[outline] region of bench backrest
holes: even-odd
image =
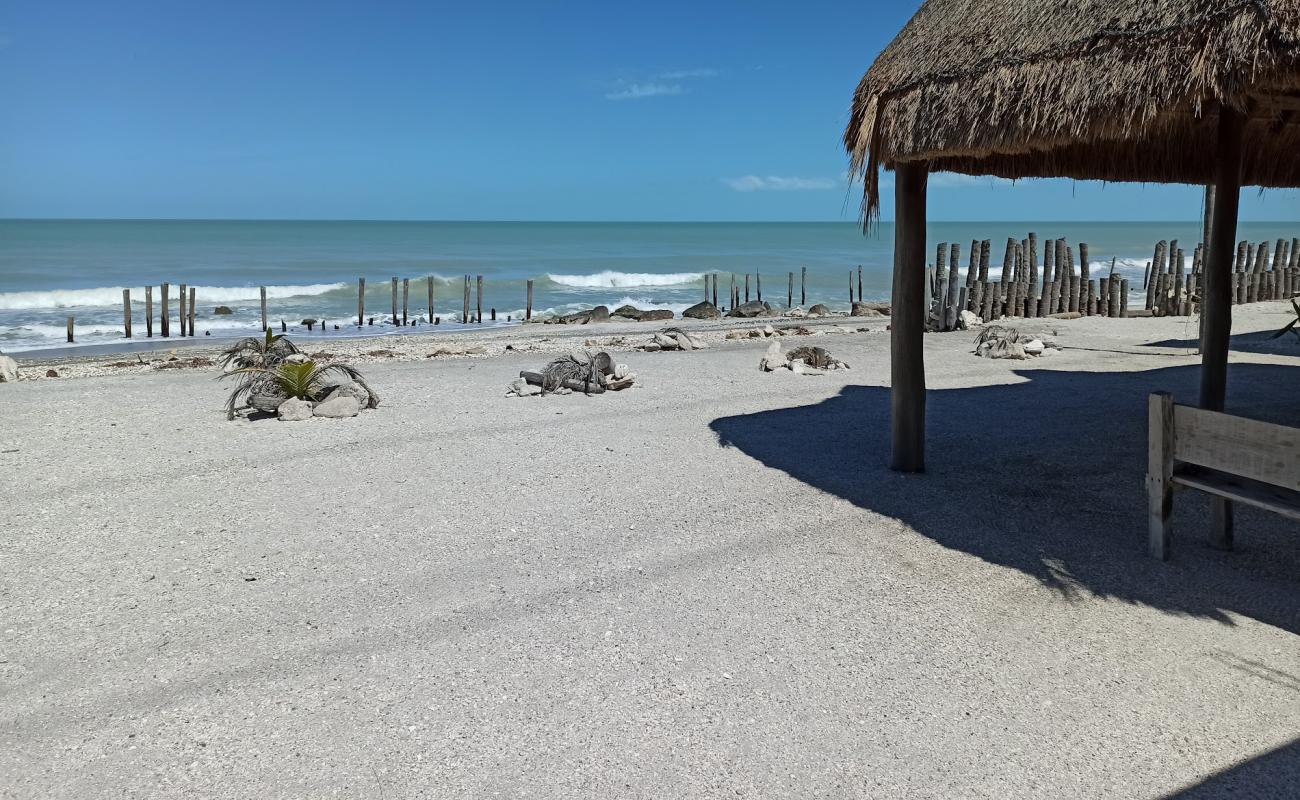
[[[1165,423],[1151,429],[1153,454],[1156,436],[1168,437],[1162,451],[1172,444],[1171,452],[1164,453],[1164,458],[1212,469],[1300,492],[1300,429],[1182,405],[1175,405],[1168,394],[1151,395],[1151,421]],[[1172,411],[1172,421],[1162,419]]]

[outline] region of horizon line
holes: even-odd
[[[655,225],[678,224],[687,225],[760,224],[781,225],[804,224],[847,225],[861,226],[862,222],[851,220],[683,220],[661,219],[592,220],[576,219],[439,219],[417,218],[352,218],[234,217],[0,217],[0,222],[220,222],[295,223],[458,224],[522,224],[619,225],[636,224]],[[1127,224],[1140,225],[1163,224],[1202,224],[1201,220],[1175,218],[1163,219],[1009,219],[929,219],[926,224],[995,224],[1030,223],[1039,225],[1060,224]],[[1266,220],[1244,219],[1241,224],[1300,224],[1297,220]],[[881,219],[879,224],[895,224],[895,219]]]

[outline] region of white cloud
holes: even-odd
[[[710,78],[718,76],[718,71],[711,68],[700,68],[694,69],[668,71],[655,76],[657,80],[675,81],[702,78]]]
[[[669,84],[653,82],[639,83],[632,83],[620,84],[622,88],[605,94],[605,98],[611,100],[620,100],[639,99],[657,96],[673,96],[685,93],[685,89],[679,84]]]
[[[835,188],[837,184],[835,180],[828,178],[817,178],[770,176],[746,175],[735,178],[722,178],[723,183],[738,192],[819,190]]]

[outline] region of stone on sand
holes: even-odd
[[[316,405],[312,412],[314,416],[328,418],[347,418],[357,416],[361,409],[361,405],[355,397],[348,395],[334,397]]]
[[[290,398],[281,403],[277,409],[277,416],[280,421],[303,421],[309,419],[313,416],[312,404],[308,401],[295,398]]]
[[[17,362],[11,357],[0,354],[0,383],[9,383],[17,381],[18,369]]]
[[[681,313],[684,318],[711,320],[720,318],[722,315],[718,308],[710,302],[706,301],[692,306]]]

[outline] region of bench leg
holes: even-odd
[[[1225,499],[1217,497],[1210,497],[1210,522],[1209,543],[1211,547],[1222,550],[1229,551],[1233,550],[1233,512],[1232,503]]]
[[[1164,561],[1168,559],[1169,555],[1172,531],[1172,514],[1173,492],[1171,483],[1156,476],[1148,476],[1147,481],[1149,512],[1149,533],[1148,552],[1151,557]]]

